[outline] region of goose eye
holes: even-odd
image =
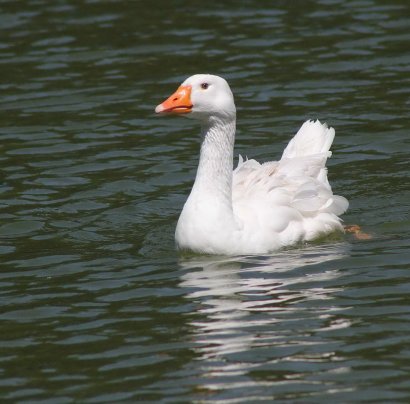
[[[208,83],[202,83],[201,86],[201,88],[205,90],[208,89],[209,85]]]

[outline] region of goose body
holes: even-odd
[[[156,107],[156,113],[180,114],[200,121],[202,141],[198,169],[193,187],[179,218],[175,234],[176,244],[179,249],[211,254],[240,254],[267,253],[299,242],[310,241],[330,233],[344,230],[339,217],[349,205],[344,197],[334,195],[327,179],[326,161],[331,154],[330,149],[335,133],[334,129],[315,121],[306,121],[285,149],[280,160],[261,164],[254,160],[243,160],[240,155],[237,167],[233,170],[233,152],[235,136],[236,112],[233,96],[228,83],[219,76],[198,74],[190,77],[164,102]]]

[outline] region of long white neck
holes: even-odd
[[[233,151],[235,136],[235,129],[236,125],[235,118],[227,120],[223,120],[219,118],[213,118],[202,125],[202,141],[199,164],[195,181],[190,197],[195,198],[201,198],[205,196],[225,205],[232,210],[232,181],[233,159]]]
[[[233,235],[238,226],[236,218],[233,211],[232,202],[233,151],[235,132],[235,117],[228,120],[216,119],[210,120],[202,126],[202,141],[199,164],[194,185],[178,221],[175,236],[178,247],[182,249],[191,249],[195,251],[200,251],[216,253],[224,253],[221,247],[235,241]]]

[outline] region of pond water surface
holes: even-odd
[[[0,2],[0,117],[0,302],[0,402],[131,402],[138,401],[235,403],[256,401],[301,402],[410,402],[410,143],[409,139],[410,79],[410,6],[408,1],[357,0],[207,2],[201,5],[185,1],[127,2],[123,1],[85,2],[28,0]],[[222,75],[231,83],[238,110],[238,127],[235,153],[265,161],[278,158],[287,142],[305,120],[318,118],[337,129],[328,174],[335,192],[350,199],[350,209],[343,217],[346,224],[359,224],[373,238],[359,241],[350,234],[263,256],[217,257],[179,255],[174,249],[173,233],[178,216],[194,179],[198,156],[200,128],[191,120],[154,117],[153,109],[189,75],[204,72]]]

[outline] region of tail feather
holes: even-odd
[[[329,150],[333,141],[335,134],[334,128],[328,128],[326,124],[321,124],[319,120],[314,121],[308,120],[302,126],[297,133],[289,143],[283,152],[282,159],[300,157],[318,154],[326,153],[328,158],[332,154]]]
[[[322,124],[318,121],[306,121],[285,149],[278,167],[278,172],[294,178],[303,178],[303,184],[296,191],[292,201],[292,206],[296,208],[304,214],[309,214],[309,212],[316,212],[331,213],[335,215],[339,215],[345,212],[348,207],[348,201],[343,197],[332,194],[332,190],[327,178],[327,169],[325,166],[327,158],[331,156],[330,150],[335,134],[334,128],[328,128],[326,124]]]

